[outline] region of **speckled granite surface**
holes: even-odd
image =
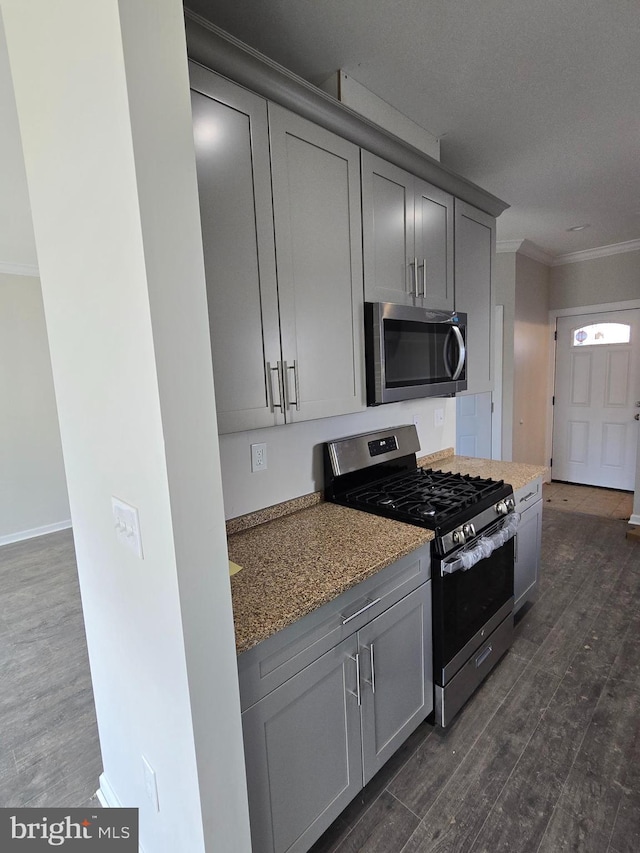
[[[434,538],[431,531],[323,501],[320,491],[227,521],[229,558],[243,568],[231,580],[237,653],[243,652]],[[547,472],[544,467],[454,455],[452,447],[419,458],[419,465],[440,470],[506,480],[515,490]]]
[[[511,485],[515,491],[540,476],[544,477],[548,469],[544,466],[521,463],[497,461],[473,457],[458,456],[451,454],[449,456],[433,462],[429,461],[429,457],[424,457],[419,460],[419,465],[431,467],[435,469],[455,473],[468,474],[496,480],[503,480]]]
[[[226,531],[228,536],[264,523],[318,504],[323,500],[322,492],[318,491],[252,512],[226,521]]]
[[[418,527],[388,520],[368,513],[324,502],[229,536],[229,558],[244,568],[231,579],[237,653],[243,652],[432,539],[433,533]]]

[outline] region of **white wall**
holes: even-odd
[[[0,544],[70,526],[70,515],[40,283],[37,278],[0,273],[0,428]]]
[[[455,445],[455,398],[431,398],[370,408],[361,413],[221,436],[220,443],[225,510],[228,519],[233,517],[322,489],[324,485],[322,462],[322,442],[332,439],[395,425],[417,422],[422,455]],[[250,444],[261,442],[267,443],[267,470],[254,473],[250,470]],[[438,427],[434,426],[436,409],[444,409],[444,424]]]
[[[0,12],[0,221],[0,270],[27,273],[33,275],[37,274],[36,253],[26,179],[11,75],[4,33],[3,19]]]
[[[105,791],[123,805],[140,807],[141,841],[146,853],[250,850],[235,650],[222,501],[182,10],[180,0],[70,0],[53,4],[48,0],[1,0],[21,126],[58,407],[105,778]],[[139,508],[144,556],[142,561],[116,540],[111,514],[112,494]],[[160,811],[156,814],[145,793],[142,753],[157,772]]]
[[[640,250],[551,267],[550,309],[563,309],[640,299]]]

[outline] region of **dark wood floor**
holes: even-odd
[[[542,565],[539,600],[519,619],[514,646],[446,732],[424,723],[313,848],[313,853],[501,853],[564,853],[636,853],[640,848],[640,544],[625,540],[625,522],[545,509]]]
[[[71,530],[0,547],[0,807],[84,806],[96,791],[102,767]]]
[[[636,853],[640,848],[640,544],[624,540],[627,525],[621,521],[545,509],[540,598],[520,619],[512,649],[446,732],[424,723],[313,848],[315,853],[426,853],[432,851],[535,853]],[[0,548],[0,806],[84,805],[96,789],[101,765],[71,536],[64,532]]]

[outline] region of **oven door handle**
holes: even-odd
[[[482,560],[487,558],[496,550],[501,547],[515,535],[520,521],[520,514],[512,511],[506,519],[501,528],[488,535],[481,535],[472,546],[467,546],[450,557],[442,560],[441,565],[442,574],[452,574],[458,571],[467,571]]]

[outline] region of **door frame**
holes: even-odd
[[[636,309],[640,309],[640,299],[604,303],[560,309],[550,309],[549,315],[550,349],[551,356],[549,360],[549,386],[552,390],[552,394],[555,395],[555,379],[556,345],[555,335],[558,318],[583,315],[604,313],[612,311]],[[640,465],[637,465],[634,492],[634,512],[629,520],[629,524],[640,525],[640,507],[638,499],[640,495]],[[546,438],[546,456],[549,460],[549,471],[551,471],[553,420],[553,407],[550,402],[548,408]]]

